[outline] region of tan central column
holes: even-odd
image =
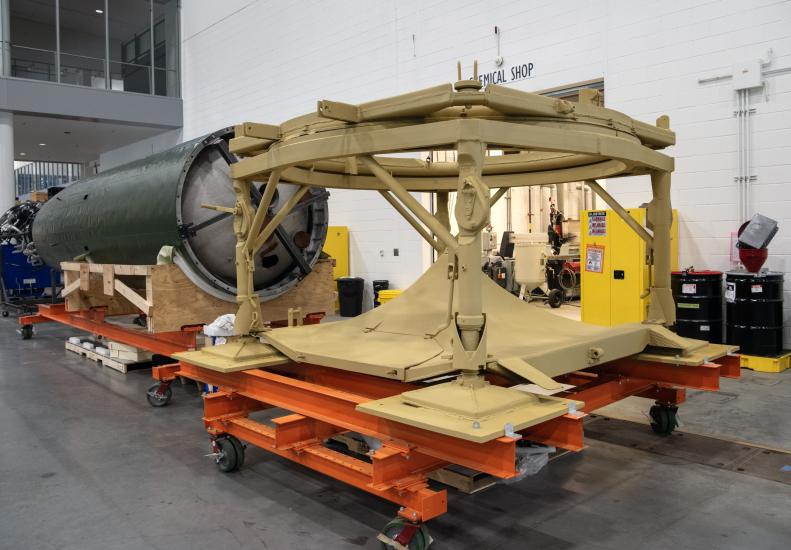
[[[462,347],[467,351],[474,351],[478,348],[484,323],[482,295],[482,272],[480,264],[481,244],[481,230],[489,221],[489,193],[487,187],[485,193],[485,203],[481,204],[481,198],[475,188],[470,186],[467,179],[472,177],[480,181],[484,156],[484,145],[477,141],[459,141],[458,146],[459,184],[457,194],[455,214],[459,229],[457,258],[458,266],[457,302],[458,306],[456,321],[461,340]]]

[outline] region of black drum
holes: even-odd
[[[750,355],[773,356],[781,352],[783,343],[783,274],[775,272],[752,273],[742,272],[731,272],[726,274],[726,339],[728,344],[739,345],[741,353]]]
[[[673,296],[676,306],[676,321],[675,330],[681,336],[703,340],[715,343],[722,343],[723,304],[722,299],[722,272],[716,271],[698,271],[691,270],[673,272],[671,278],[671,284]]]

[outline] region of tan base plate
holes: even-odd
[[[663,353],[662,350],[656,350],[649,348],[650,349],[633,357],[640,360],[655,362],[674,364],[688,366],[695,366],[714,361],[728,354],[738,350],[738,346],[723,344],[719,344],[707,343],[707,344],[684,355],[674,354],[670,351]]]
[[[462,439],[482,443],[504,436],[508,423],[517,431],[566,414],[571,403],[578,409],[584,406],[582,402],[535,395],[488,384],[475,388],[454,381],[404,393],[396,396],[364,403],[355,407],[358,411]]]
[[[224,373],[275,366],[288,363],[289,359],[267,344],[263,344],[254,339],[247,339],[229,343],[207,347],[197,351],[191,351],[174,354],[175,358],[197,366]]]

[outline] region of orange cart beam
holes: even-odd
[[[659,385],[676,386],[709,391],[719,391],[719,380],[722,368],[719,364],[707,363],[696,366],[688,366],[628,359],[621,359],[588,369],[592,373],[619,375],[625,378],[646,380]]]
[[[337,427],[297,414],[291,414],[273,419],[275,426],[271,427],[249,419],[246,415],[252,404],[250,399],[221,392],[205,396],[205,424],[213,435],[229,434],[312,469],[402,506],[401,514],[413,521],[426,521],[447,512],[447,491],[429,490],[425,474],[445,466],[444,462],[416,452],[409,448],[383,443],[382,447],[371,453],[371,463],[324,447],[323,440],[340,431]]]
[[[279,407],[315,420],[350,431],[355,431],[388,442],[406,442],[417,452],[441,461],[460,465],[503,478],[515,477],[515,448],[516,438],[503,437],[486,443],[477,443],[456,438],[359,412],[354,409],[359,404],[369,401],[370,397],[351,392],[325,386],[262,370],[251,370],[232,373],[219,373],[180,361],[178,371],[169,370],[161,372],[169,376],[183,376],[219,387],[224,392],[243,396],[268,405]],[[310,377],[311,365],[295,364],[292,368],[302,370],[304,377]],[[382,379],[369,376],[368,383],[374,386]]]
[[[67,312],[63,303],[54,305],[39,305],[37,314],[20,317],[18,322],[22,325],[30,325],[48,322],[57,322],[119,342],[166,356],[196,348],[197,327],[180,331],[153,333],[124,328],[120,326],[105,322],[103,310],[88,310],[77,312]]]
[[[584,441],[583,420],[586,415],[583,413],[567,414],[531,427],[519,433],[526,439],[538,443],[556,447],[575,452],[582,450],[584,447]]]
[[[736,379],[740,378],[741,373],[740,358],[740,354],[730,354],[716,360],[716,362],[720,367],[720,373],[722,377]]]

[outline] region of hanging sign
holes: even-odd
[[[588,236],[606,236],[607,232],[607,215],[606,211],[588,211]]]
[[[526,63],[518,63],[509,67],[499,68],[493,71],[485,73],[479,75],[479,79],[482,85],[485,86],[492,84],[502,85],[530,78],[534,75],[534,65],[531,61]]]
[[[597,245],[587,245],[586,249],[585,271],[589,272],[596,273],[602,273],[603,271],[604,247]]]

